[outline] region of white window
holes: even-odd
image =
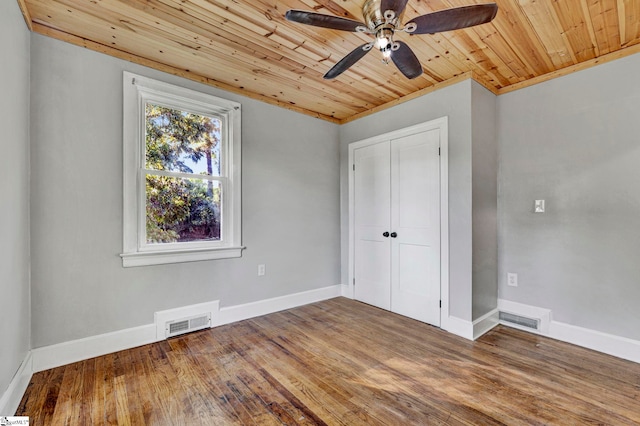
[[[121,255],[124,267],[207,260],[241,256],[241,194],[240,190],[241,118],[240,104],[126,72],[123,77],[123,154],[124,188],[123,211],[123,251]]]

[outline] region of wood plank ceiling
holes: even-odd
[[[292,23],[284,20],[287,9],[301,9],[362,20],[362,0],[17,0],[32,31],[244,95],[334,122],[343,123],[467,78],[473,78],[497,95],[600,63],[640,51],[640,0],[495,0],[499,7],[498,16],[491,23],[471,28],[432,35],[409,36],[401,32],[395,38],[408,42],[425,69],[424,75],[409,81],[394,66],[381,63],[379,52],[372,52],[335,80],[325,80],[321,77],[343,56],[371,37],[364,34],[336,31]],[[475,0],[410,0],[404,16],[404,23],[416,16],[443,9],[491,1]]]

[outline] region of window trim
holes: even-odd
[[[123,251],[120,255],[124,267],[152,265],[240,257],[243,249],[241,239],[241,104],[124,71],[123,76]],[[162,105],[219,118],[223,123],[223,136],[221,176],[213,180],[220,182],[223,198],[221,213],[221,240],[213,242],[204,241],[147,245],[145,239],[146,195],[144,185],[146,172],[142,161],[145,145],[144,107],[147,102],[154,102]]]

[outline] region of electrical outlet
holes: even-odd
[[[266,268],[265,264],[259,264],[258,267],[258,276],[264,276],[266,273]]]
[[[507,273],[507,282],[508,286],[518,287],[518,277],[517,273]]]
[[[544,213],[545,211],[545,200],[535,200],[534,205],[534,212],[537,213]]]

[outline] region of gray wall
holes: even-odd
[[[214,89],[38,35],[33,35],[31,49],[32,78],[31,121],[32,148],[31,153],[33,348],[151,323],[155,311],[219,299],[224,307],[339,284],[339,154],[337,125]],[[243,243],[247,246],[243,258],[123,269],[118,255],[122,249],[122,75],[123,69],[240,102],[243,109]],[[257,277],[258,263],[266,264],[266,277]]]
[[[472,218],[473,222],[472,239],[473,254],[472,267],[473,282],[472,303],[472,320],[477,319],[488,313],[497,307],[498,286],[497,275],[498,264],[497,253],[497,185],[498,161],[498,146],[496,126],[497,106],[496,96],[477,83],[473,81],[471,88],[472,94]]]
[[[551,309],[555,320],[640,341],[640,112],[640,54],[631,56],[498,97],[500,158],[499,199],[499,293],[501,298]],[[532,212],[534,199],[546,199],[547,212],[539,215]],[[519,287],[506,286],[506,272],[519,273]]]
[[[342,283],[347,284],[348,277],[348,144],[360,140],[445,116],[449,116],[449,187],[450,281],[450,315],[466,320],[471,321],[472,289],[472,209],[471,200],[472,186],[471,79],[388,109],[344,125],[340,126],[341,160],[341,173]]]
[[[0,309],[2,316],[0,323],[0,397],[4,393],[30,348],[29,256],[29,48],[29,33],[16,1],[1,1],[0,6],[0,125],[2,132],[0,139],[0,226]]]

